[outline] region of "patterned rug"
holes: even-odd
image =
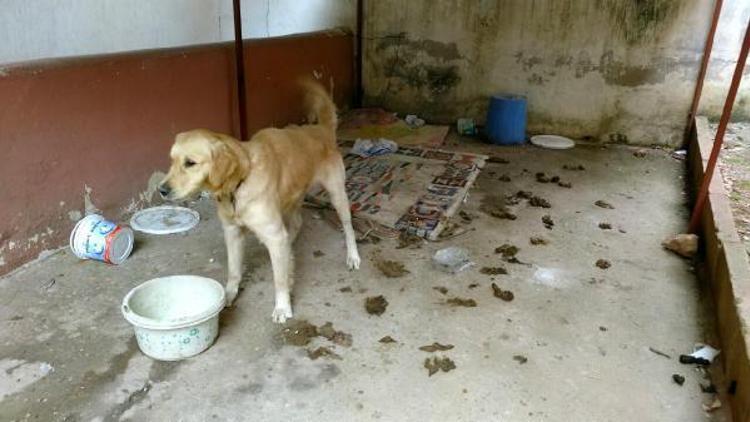
[[[445,227],[446,220],[455,214],[484,165],[487,156],[475,154],[409,147],[401,147],[397,153],[376,157],[365,158],[352,154],[344,155],[347,175],[346,189],[354,216],[367,218],[381,225],[434,240]],[[317,189],[307,197],[311,202],[321,205],[327,205],[329,201],[326,192]]]

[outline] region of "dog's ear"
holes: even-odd
[[[235,187],[231,182],[234,175],[238,173],[238,169],[239,165],[237,156],[231,148],[224,142],[217,142],[212,146],[211,155],[211,165],[208,174],[208,183],[212,190],[221,193],[225,191],[230,191]]]

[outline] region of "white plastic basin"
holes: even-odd
[[[225,291],[221,284],[210,278],[188,275],[177,275],[149,280],[131,290],[125,297],[122,304],[122,312],[126,320],[133,325],[139,347],[143,353],[157,360],[174,361],[197,355],[212,345],[218,334],[218,316],[225,304]]]

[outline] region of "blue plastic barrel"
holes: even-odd
[[[492,142],[496,144],[517,144],[525,142],[527,117],[527,100],[524,96],[499,94],[491,97],[486,122],[486,131],[487,135]]]

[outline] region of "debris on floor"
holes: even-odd
[[[550,242],[549,241],[542,237],[530,237],[530,239],[529,240],[531,245],[546,245]]]
[[[529,200],[529,205],[533,207],[547,208],[551,208],[552,207],[549,201],[539,196],[532,196]]]
[[[506,199],[498,196],[488,196],[483,199],[479,209],[483,212],[493,217],[500,219],[516,220],[517,216],[508,209],[506,205]]]
[[[323,326],[318,327],[318,335],[325,338],[330,341],[340,346],[349,347],[352,345],[352,335],[344,332],[335,330],[331,322],[327,322]]]
[[[319,250],[315,250],[313,253],[313,256],[317,258],[324,256],[325,256],[325,253]]]
[[[683,257],[690,258],[698,251],[698,236],[694,234],[679,234],[663,241],[662,246],[666,249],[671,251]]]
[[[543,172],[539,172],[535,174],[536,181],[540,183],[548,183],[550,182],[550,178]]]
[[[510,161],[502,157],[501,157],[490,155],[487,160],[488,163],[501,164],[508,164],[511,162]]]
[[[349,286],[341,288],[340,287],[339,292],[345,293],[349,293],[352,292],[352,288]]]
[[[305,320],[297,320],[293,319],[285,325],[281,332],[282,339],[285,344],[296,346],[306,346],[314,338],[318,336],[318,331],[316,326]]]
[[[597,260],[595,265],[599,268],[602,269],[607,269],[611,267],[611,264],[608,260],[604,259],[601,259]]]
[[[550,230],[552,229],[555,224],[551,216],[549,215],[545,215],[542,217],[542,221],[545,227],[546,228]]]
[[[512,257],[513,257],[519,252],[519,248],[513,245],[509,244],[506,243],[496,248],[495,251],[496,254],[502,254],[502,256],[507,258]]]
[[[421,127],[425,125],[425,120],[418,117],[416,114],[405,115],[404,121],[409,127],[413,128],[417,128]]]
[[[683,385],[685,381],[685,377],[681,375],[677,374],[673,374],[672,377],[673,381],[680,386],[682,386]]]
[[[528,358],[522,355],[514,355],[513,358],[513,360],[517,361],[518,363],[522,365],[528,362]]]
[[[559,183],[558,181],[558,186],[569,189],[573,186],[571,182],[566,182],[560,181]]]
[[[448,344],[444,345],[437,342],[435,342],[432,344],[419,347],[419,350],[432,353],[439,351],[446,351],[454,348],[454,345],[450,344]]]
[[[470,118],[458,118],[456,124],[456,128],[459,135],[464,136],[474,136],[477,134],[477,130],[476,125],[474,119]]]
[[[428,375],[430,377],[439,371],[448,372],[456,368],[454,361],[447,357],[434,357],[425,359],[424,363],[424,367],[428,370]]]
[[[420,249],[425,242],[425,239],[419,236],[405,232],[402,232],[399,238],[399,243],[396,247],[396,249]]]
[[[383,337],[378,341],[381,343],[387,344],[388,343],[396,343],[397,341],[389,335]]]
[[[477,305],[476,301],[473,299],[455,297],[447,300],[446,299],[446,304],[448,304],[452,306],[471,307],[476,307]]]
[[[399,278],[404,276],[410,273],[401,262],[392,260],[385,260],[378,258],[375,261],[375,265],[382,274],[389,278]]]
[[[328,347],[319,347],[314,350],[308,349],[307,352],[308,357],[312,360],[316,360],[319,358],[323,357],[340,360],[342,358]]]
[[[376,139],[357,139],[351,150],[352,153],[364,158],[386,155],[387,154],[392,154],[398,150],[398,144],[391,140],[383,138]]]
[[[586,168],[582,165],[578,165],[566,164],[561,167],[565,170],[574,171],[584,171],[585,169]]]
[[[378,138],[382,137],[391,139],[403,147],[411,147],[422,146],[438,148],[442,145],[449,130],[450,126],[439,126],[423,124],[419,125],[421,118],[409,118],[411,125],[404,119],[400,119],[392,112],[377,108],[353,109],[341,116],[340,122],[337,134],[338,139],[344,141],[351,141],[361,138]]]
[[[463,210],[460,210],[458,214],[462,221],[462,222],[467,223],[467,224],[472,222],[477,216],[474,215],[467,212]]]
[[[679,150],[676,150],[672,152],[671,157],[678,160],[684,160],[687,156],[687,150],[683,149]]]
[[[514,298],[514,294],[509,290],[504,290],[499,287],[496,283],[491,283],[491,287],[493,291],[493,295],[498,298],[504,301],[509,302],[513,300]]]
[[[633,152],[633,156],[637,158],[643,158],[647,156],[647,154],[648,154],[646,149],[639,149]]]
[[[600,222],[602,223],[599,223],[598,227],[603,230],[610,230],[612,229],[612,225],[610,223],[604,222]]]
[[[468,288],[471,289],[477,288],[480,285],[477,283],[472,283],[468,285]]]
[[[608,209],[614,209],[614,206],[613,206],[607,202],[602,200],[597,200],[594,204],[599,207],[601,208]]]
[[[652,347],[649,347],[648,350],[657,355],[664,357],[668,359],[671,359],[671,356],[659,350]]]
[[[697,345],[693,353],[686,355],[680,355],[679,359],[680,363],[686,364],[690,364],[707,365],[711,364],[716,357],[720,354],[720,350],[714,348],[708,345]]]
[[[442,241],[450,239],[457,237],[474,230],[474,228],[467,228],[452,221],[448,220],[444,222],[444,227],[438,236],[437,240]]]
[[[440,269],[446,272],[455,274],[465,270],[475,264],[470,259],[468,250],[457,247],[448,247],[439,250],[434,254],[432,259],[434,264]]]
[[[501,266],[496,266],[498,267],[483,267],[480,269],[480,273],[486,275],[504,275],[508,274],[508,273],[507,269]]]
[[[499,178],[498,180],[502,182],[510,182],[512,181],[511,177],[507,174],[502,174]]]
[[[380,316],[384,313],[388,305],[388,301],[381,295],[378,296],[366,298],[365,303],[365,308],[368,314]]]
[[[435,286],[437,287],[433,287],[433,289],[439,292],[444,295],[448,293],[448,289],[446,287],[440,286]]]

